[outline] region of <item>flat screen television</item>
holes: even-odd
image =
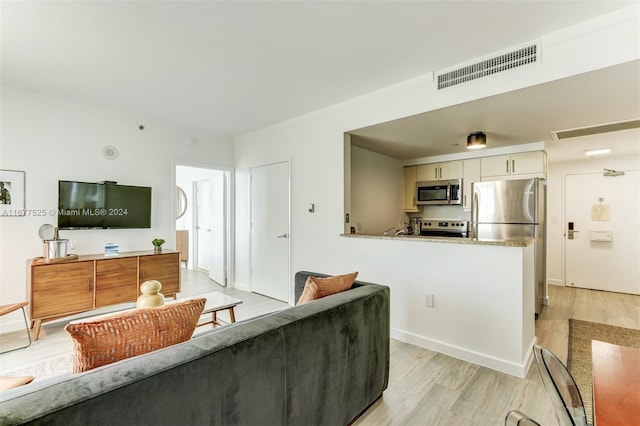
[[[120,185],[109,183],[94,183],[71,181],[59,181],[58,196],[58,229],[112,229],[151,228],[151,187]]]

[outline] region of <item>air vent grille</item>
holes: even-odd
[[[554,140],[559,141],[565,139],[587,136],[620,131],[640,128],[640,119],[635,119],[633,120],[616,122],[580,128],[557,131],[552,131],[551,133]]]
[[[537,62],[539,51],[537,43],[528,46],[462,67],[437,75],[438,90],[457,85],[474,80],[522,66]]]

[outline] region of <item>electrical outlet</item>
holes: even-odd
[[[347,213],[345,215],[345,223],[349,223],[350,221],[350,215],[351,214]]]
[[[434,307],[434,295],[432,294],[425,294],[425,307]]]

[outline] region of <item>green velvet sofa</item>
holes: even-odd
[[[381,396],[388,384],[390,327],[389,318],[389,290],[387,286],[356,281],[350,290],[307,303],[200,334],[187,342],[74,375],[69,373],[0,393],[0,424],[107,425],[347,425]],[[327,275],[299,271],[295,278],[296,301],[309,275],[323,277]]]

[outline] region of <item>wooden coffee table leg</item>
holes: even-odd
[[[215,328],[218,324],[219,326],[217,319],[217,311],[213,311],[212,314],[212,326]]]
[[[230,316],[230,322],[233,323],[236,321],[235,316],[234,308],[233,306],[229,308]]]

